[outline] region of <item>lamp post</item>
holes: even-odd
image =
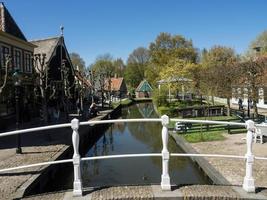
[[[18,68],[14,73],[13,76],[14,80],[15,94],[15,98],[16,114],[16,130],[19,130],[20,112],[20,91],[21,81],[20,76]],[[20,134],[17,134],[17,146],[16,153],[21,154],[22,152],[21,145],[21,141]]]

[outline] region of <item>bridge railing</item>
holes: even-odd
[[[72,140],[74,152],[72,159],[59,160],[32,164],[30,165],[19,166],[5,169],[0,169],[0,173],[8,171],[22,169],[32,167],[47,165],[51,165],[55,164],[72,162],[74,167],[73,196],[82,196],[83,186],[82,187],[81,168],[81,161],[104,159],[126,158],[137,157],[148,157],[155,156],[162,157],[162,163],[161,186],[162,190],[170,190],[171,188],[169,172],[169,160],[171,156],[186,157],[212,157],[223,158],[242,159],[246,159],[246,173],[243,182],[243,189],[248,192],[255,192],[255,186],[254,179],[252,174],[254,159],[263,160],[267,160],[267,158],[263,157],[258,157],[254,156],[252,151],[253,137],[254,132],[256,127],[266,127],[266,125],[256,124],[251,120],[249,120],[244,123],[202,120],[176,119],[170,119],[165,115],[160,118],[150,119],[125,119],[107,120],[95,121],[81,122],[77,119],[73,119],[70,123],[27,129],[8,132],[0,134],[0,137],[8,136],[12,135],[51,129],[67,127],[71,127],[73,131],[72,136]],[[89,157],[85,157],[81,158],[79,151],[79,126],[99,124],[117,123],[120,122],[126,122],[130,123],[137,122],[162,122],[162,129],[161,133],[162,137],[162,149],[161,153],[128,154],[116,155],[112,155]],[[168,125],[170,121],[179,122],[184,122],[208,124],[215,124],[234,125],[246,127],[247,131],[246,137],[247,149],[245,156],[233,155],[207,154],[172,153],[168,152]]]

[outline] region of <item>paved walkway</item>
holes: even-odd
[[[244,156],[246,152],[246,140],[242,139],[247,135],[243,134],[239,134],[229,135],[225,134],[225,140],[221,141],[204,142],[196,143],[191,144],[194,149],[200,153],[204,153],[238,155]],[[243,182],[243,179],[245,175],[245,160],[230,159],[220,158],[212,158],[208,157],[210,158],[206,158],[210,164],[226,178],[232,185],[236,185],[241,186]],[[253,176],[255,180],[255,185],[258,187],[267,187],[267,160],[255,160],[253,167]],[[267,143],[262,144],[258,143],[253,144],[253,155],[261,157],[267,157]]]
[[[118,200],[182,200],[186,199],[189,200],[247,200],[266,200],[267,190],[262,190],[256,194],[248,194],[243,191],[242,188],[235,186],[226,186],[204,185],[196,185],[177,187],[173,186],[171,191],[162,191],[159,185],[150,185],[148,186],[132,186],[112,187],[100,189],[93,191],[88,190],[84,192],[84,196],[80,197],[73,197],[71,191],[64,193],[61,192],[57,193],[43,194],[32,197],[23,198],[26,200],[51,200],[49,199],[58,200]]]

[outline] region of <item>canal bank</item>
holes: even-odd
[[[0,161],[0,169],[36,163],[72,158],[72,139],[71,141],[72,132],[71,128],[64,128],[62,129],[57,129],[46,131],[31,133],[26,133],[22,135],[22,141],[23,149],[22,147],[23,154],[16,154],[14,146],[8,145],[8,141],[13,140],[15,141],[16,137],[7,137],[1,138]],[[61,171],[65,169],[64,164],[58,164],[58,165],[38,167],[35,167],[22,170],[12,171],[0,174],[0,199],[20,199],[24,196],[43,191],[47,184],[50,184],[53,179],[57,176],[58,171]],[[81,126],[80,130],[81,138],[81,152],[86,152],[85,146],[88,147],[92,143],[94,138],[100,137],[97,131],[101,131],[106,127],[97,125],[95,126]],[[115,118],[120,114],[120,106],[118,108],[112,111],[102,112],[97,118],[97,120]]]

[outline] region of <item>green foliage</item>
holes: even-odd
[[[125,78],[127,85],[129,85],[131,87],[136,88],[141,81],[145,79],[145,71],[147,67],[149,60],[150,57],[149,52],[146,48],[140,47],[136,49],[129,55],[127,62],[127,65],[125,71]]]
[[[164,106],[168,106],[169,104],[167,100],[167,96],[166,93],[167,95],[166,91],[162,90],[161,93],[157,92],[158,91],[153,92],[153,94],[152,98],[153,102],[157,107]]]
[[[114,66],[112,60],[103,60],[99,59],[92,65],[91,69],[96,75],[103,74],[108,74],[110,76],[114,76],[115,70],[114,71]]]
[[[214,141],[223,140],[226,138],[223,135],[223,133],[226,133],[226,131],[205,131],[207,132],[195,133],[184,134],[181,136],[183,136],[185,140],[191,143],[203,142]]]
[[[121,58],[117,58],[117,59],[113,61],[114,69],[114,73],[119,77],[123,77],[125,70],[125,66],[123,60]]]
[[[96,77],[100,75],[101,74],[105,76],[106,77],[112,77],[116,75],[118,77],[122,77],[124,72],[125,68],[123,61],[121,58],[118,58],[114,60],[112,56],[109,54],[105,54],[97,57],[96,61],[90,66],[91,69],[94,73]]]
[[[154,85],[155,87],[156,81],[160,80],[159,73],[170,61],[177,60],[183,60],[189,62],[196,63],[197,53],[193,45],[191,40],[186,40],[183,36],[179,35],[172,35],[168,33],[160,33],[157,37],[155,41],[150,44],[149,48],[151,57],[150,59],[151,61],[146,72],[148,81]]]
[[[161,115],[168,115],[170,118],[172,115],[173,109],[169,108],[171,107],[160,106],[159,108],[158,106],[158,111],[160,114]]]
[[[125,70],[125,78],[127,85],[128,85],[133,88],[136,88],[139,84],[144,78],[144,70],[145,66],[140,64],[133,63],[129,63],[131,64],[128,64]]]
[[[261,33],[250,43],[249,48],[247,54],[250,57],[254,57],[256,55],[257,51],[255,51],[255,48],[260,47],[260,52],[257,52],[261,54],[266,54],[267,52],[267,30],[266,30]]]
[[[154,64],[161,66],[166,65],[169,61],[172,58],[185,60],[193,62],[197,61],[196,60],[197,54],[195,49],[193,47],[192,41],[190,40],[185,39],[183,36],[179,35],[172,35],[168,33],[160,33],[157,37],[155,41],[151,43],[149,47],[151,54],[151,59]]]

